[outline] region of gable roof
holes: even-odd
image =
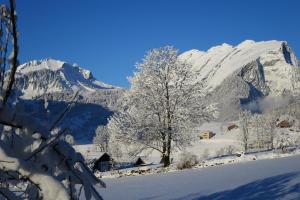
[[[103,156],[107,152],[102,152],[99,147],[99,146],[92,144],[88,144],[84,145],[73,145],[73,149],[74,148],[76,152],[78,152],[82,154],[85,160],[89,160],[98,159]]]

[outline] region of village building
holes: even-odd
[[[277,124],[277,127],[282,128],[290,128],[291,126],[291,124],[286,120],[284,120],[280,122]]]
[[[112,161],[111,157],[108,153],[104,152],[103,151],[102,156],[100,153],[100,157],[94,162],[93,171],[97,170],[101,172],[110,171],[112,167]]]
[[[139,157],[135,160],[134,165],[135,166],[141,166],[146,164],[144,160],[140,157]]]
[[[210,139],[214,136],[216,135],[212,132],[208,130],[203,132],[199,135],[200,140],[201,139]]]
[[[235,124],[230,124],[227,128],[228,131],[230,131],[234,129],[237,129],[239,127]]]
[[[110,155],[106,152],[102,152],[100,147],[97,145],[93,144],[90,144],[86,145],[74,145],[73,148],[79,153],[81,153],[84,158],[86,163],[90,163],[90,166],[92,170],[97,170],[102,172],[111,170],[113,161]]]

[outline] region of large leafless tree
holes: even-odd
[[[200,121],[211,117],[209,108],[204,106],[203,101],[203,85],[197,79],[199,73],[191,70],[191,65],[184,61],[178,59],[178,50],[171,46],[166,46],[161,48],[151,50],[147,53],[142,62],[138,64],[134,76],[129,78],[131,87],[125,99],[126,105],[123,112],[116,114],[110,121],[108,125],[112,132],[117,134],[119,141],[127,141],[127,143],[138,144],[142,147],[155,149],[161,153],[164,166],[170,165],[171,152],[173,147],[181,147],[190,142],[189,134],[192,127]]]

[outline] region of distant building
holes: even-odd
[[[231,131],[233,129],[237,129],[239,127],[235,124],[232,124],[228,126],[227,129],[229,131]]]
[[[207,130],[207,131],[202,132],[199,136],[200,139],[209,139],[213,137],[214,136],[216,135],[212,132]]]
[[[135,166],[141,166],[146,164],[142,158],[140,157],[139,157],[135,160],[134,165]]]
[[[101,172],[103,172],[111,170],[112,166],[112,161],[111,157],[108,153],[104,152],[105,153],[102,153],[98,159],[94,162],[93,171],[97,170]]]
[[[290,128],[291,126],[291,124],[286,120],[284,120],[280,122],[277,124],[277,127],[282,128]]]
[[[112,160],[111,156],[107,153],[106,152],[102,152],[100,147],[97,145],[92,144],[88,144],[86,145],[74,145],[73,147],[77,152],[81,153],[85,160],[85,162],[89,165],[92,170],[98,170],[102,172],[111,170],[112,166]]]

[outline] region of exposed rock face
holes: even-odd
[[[237,116],[237,112],[241,109],[241,106],[248,104],[268,96],[275,96],[292,95],[296,96],[300,94],[300,70],[298,61],[294,53],[286,42],[276,41],[256,42],[247,40],[234,47],[227,44],[211,48],[206,52],[195,50],[187,51],[180,55],[180,59],[188,61],[192,63],[192,69],[200,73],[199,79],[204,82],[206,89],[207,97],[207,101],[211,103],[217,103],[219,108],[220,117],[224,119],[230,119],[234,116]]]

